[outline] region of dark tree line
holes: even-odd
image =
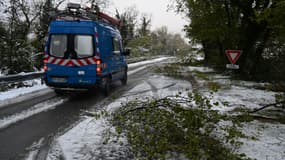
[[[267,80],[285,79],[285,29],[285,0],[174,0],[177,11],[185,14],[191,21],[190,25],[185,26],[185,30],[192,41],[202,44],[205,55],[205,60],[207,64],[223,65],[228,63],[225,54],[225,49],[238,49],[244,51],[238,62],[241,68],[240,73],[248,79]]]

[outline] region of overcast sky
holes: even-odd
[[[152,29],[154,29],[160,27],[164,25],[167,26],[170,32],[181,33],[182,33],[183,26],[187,23],[183,20],[181,15],[177,15],[173,10],[167,11],[167,6],[170,2],[170,0],[111,0],[113,3],[110,9],[114,9],[114,7],[118,8],[121,12],[126,8],[130,6],[135,5],[140,12],[141,13],[146,13],[151,14],[152,18]]]
[[[140,13],[146,13],[151,15],[152,20],[151,25],[151,29],[153,30],[162,26],[166,26],[168,27],[168,31],[174,33],[179,33],[184,36],[183,30],[182,32],[183,27],[187,22],[183,20],[181,15],[177,15],[173,10],[167,11],[167,5],[170,4],[170,0],[110,0],[112,4],[111,5],[109,9],[106,9],[109,11],[114,14],[115,14],[116,7],[121,13],[125,10],[125,9],[131,6],[136,6]],[[85,1],[83,0],[69,0],[70,2],[75,1]]]

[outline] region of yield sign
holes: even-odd
[[[241,50],[226,50],[226,53],[228,58],[231,63],[231,64],[235,64],[238,59],[240,56],[242,52]]]

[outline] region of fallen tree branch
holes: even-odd
[[[276,103],[266,105],[262,107],[249,112],[250,113],[255,113],[259,111],[263,110],[272,106],[278,107],[277,106],[277,105],[284,104],[285,102],[285,101],[281,101]]]

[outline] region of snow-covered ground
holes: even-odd
[[[244,153],[249,157],[254,158],[258,160],[284,160],[285,158],[285,126],[284,124],[274,123],[267,123],[256,121],[252,121],[244,126],[244,128],[243,132],[248,135],[254,136],[258,139],[256,140],[250,140],[246,139],[242,140],[243,144],[239,150],[240,153]]]
[[[211,98],[213,103],[218,102],[220,104],[213,109],[224,111],[230,111],[236,108],[254,109],[259,108],[267,104],[275,103],[276,99],[275,96],[284,93],[280,92],[276,92],[270,91],[263,89],[257,89],[269,84],[265,83],[259,83],[250,81],[230,80],[230,76],[226,76],[214,73],[215,72],[213,69],[206,67],[188,67],[187,71],[196,71],[204,73],[207,77],[208,80],[203,79],[199,79],[199,77],[196,77],[201,93]],[[211,83],[215,83],[221,87],[216,93],[212,94],[207,87],[209,82]]]
[[[200,91],[205,95],[212,98],[212,103],[219,102],[219,106],[214,106],[213,109],[218,110],[225,113],[237,109],[247,109],[252,110],[266,105],[267,104],[271,104],[276,102],[275,96],[283,93],[259,89],[255,89],[269,84],[246,81],[231,80],[229,76],[225,76],[217,74],[214,74],[214,70],[210,68],[200,67],[190,67],[186,70],[191,71],[195,70],[204,73],[208,73],[212,72],[212,74],[206,74],[209,81],[196,78],[200,87]],[[244,153],[249,157],[259,160],[285,160],[285,125],[277,122],[261,122],[256,120],[248,123],[244,123],[243,132],[247,135],[256,137],[257,140],[246,139],[242,139],[243,144],[237,152]],[[216,93],[211,94],[207,88],[207,82],[214,82],[220,85],[221,87]],[[273,115],[269,115],[274,119]],[[283,115],[284,117],[284,110]]]
[[[117,139],[111,136],[111,140],[108,141],[111,143],[103,144],[109,134],[115,134],[115,129],[111,126],[106,117],[102,117],[96,120],[94,117],[85,117],[82,122],[61,136],[56,139],[48,155],[47,160],[52,160],[59,159],[59,157],[63,157],[67,160],[73,160],[110,159],[130,159],[128,152],[127,144],[127,140],[123,138]],[[123,104],[131,100],[138,99],[143,99],[149,97],[163,97],[171,95],[176,95],[180,92],[188,93],[185,90],[191,90],[192,86],[188,81],[178,80],[162,76],[152,76],[147,80],[136,86],[132,89],[110,104],[104,107],[103,111],[104,110],[110,113],[114,112],[119,107]]]
[[[32,80],[29,80],[24,82],[25,85],[29,87],[24,87],[11,89],[7,91],[3,92],[0,92],[0,103],[5,100],[10,99],[27,94],[28,93],[34,92],[40,90],[47,88],[48,87],[44,84],[42,84],[40,79],[36,79]]]
[[[146,65],[155,63],[171,59],[173,59],[173,57],[160,57],[162,58],[158,58],[150,60],[140,62],[129,64],[128,66],[130,69],[135,67],[144,66]]]
[[[186,68],[186,71],[190,71],[191,72],[196,71],[205,73],[203,72],[213,72],[215,71],[211,68],[207,67],[202,67],[190,66]]]

